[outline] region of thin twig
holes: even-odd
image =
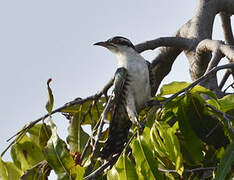
[[[27,131],[21,131],[24,132],[20,134],[14,139],[15,140],[11,142],[4,150],[1,154],[1,157],[3,157],[3,156],[7,151],[10,147],[16,143],[24,137],[24,133]]]
[[[169,97],[166,101],[163,102],[163,105],[165,105],[173,99],[177,97],[179,95],[185,92],[186,92],[191,89],[202,81],[203,81],[214,74],[218,72],[217,71],[224,69],[230,68],[234,67],[234,63],[230,63],[225,65],[219,66],[218,66],[214,68],[204,75],[202,76],[198,79],[185,88]]]
[[[234,117],[232,117],[232,116],[225,113],[215,108],[214,106],[207,104],[206,106],[210,108],[217,113],[221,114],[224,120],[225,119],[226,120],[228,127],[228,128],[231,132],[234,136],[234,130],[231,125],[230,122],[229,117],[233,119],[234,119]]]
[[[82,162],[84,157],[85,157],[87,151],[89,146],[90,146],[91,141],[92,137],[89,137],[88,141],[87,142],[81,155],[80,160]],[[92,135],[93,134],[94,134],[99,126],[101,119],[98,120],[100,121],[98,121],[93,129]]]
[[[234,90],[234,83],[231,84],[224,89],[224,92],[226,92],[231,86]]]
[[[219,85],[219,88],[222,89],[227,80],[231,74],[231,72],[228,68],[228,71],[227,69]],[[224,92],[225,92],[225,91],[224,90]]]
[[[204,168],[200,167],[202,168],[197,168],[193,169],[189,170],[191,169],[184,169],[184,172],[195,173],[193,172],[199,171],[214,170],[217,168],[215,167],[208,167]],[[177,173],[177,170],[168,170],[166,169],[158,168],[159,171],[169,173]]]
[[[218,129],[217,128],[220,124],[220,122],[219,122],[214,126],[216,127],[213,127],[210,131],[205,137],[207,138],[216,130],[214,129]]]
[[[97,149],[98,141],[99,141],[103,128],[104,124],[104,120],[107,119],[107,116],[113,102],[113,96],[110,96],[106,106],[100,118],[100,124],[98,128],[97,139],[95,142],[94,146],[93,155],[91,159],[91,162],[95,157],[96,159]]]
[[[107,92],[109,89],[113,84],[113,79],[111,79],[104,87],[101,91],[93,95],[83,99],[79,98],[64,105],[52,111],[51,114],[46,114],[43,116],[34,121],[30,122],[28,125],[11,137],[7,140],[7,142],[14,138],[15,137],[19,135],[24,133],[31,128],[36,124],[42,120],[45,119],[51,115],[56,113],[59,112],[60,112],[64,109],[75,105],[82,104],[88,101],[93,100],[99,99],[103,94],[107,94]],[[12,145],[12,142],[9,147],[7,147],[8,150],[11,145]]]
[[[96,177],[101,173],[108,167],[114,165],[115,163],[122,154],[124,151],[129,145],[134,137],[136,136],[137,132],[136,130],[133,135],[130,138],[123,149],[120,153],[113,157],[108,161],[101,166],[93,172],[84,178],[86,180],[92,179]]]
[[[212,52],[212,57],[209,63],[206,71],[205,74],[207,73],[215,67],[217,66],[221,59],[222,59],[223,55],[220,51],[220,50],[217,49]]]
[[[114,164],[118,159],[119,155],[117,155],[114,157],[109,161],[108,161],[101,166],[93,172],[87,176],[83,178],[86,180],[92,179],[96,177],[101,173],[108,167]]]

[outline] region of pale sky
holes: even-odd
[[[105,40],[116,35],[120,35],[128,38],[135,44],[143,41],[171,35],[182,25],[192,17],[197,2],[193,0],[156,0],[149,0],[145,1],[141,0],[121,0],[117,1],[111,0],[101,0],[97,1],[91,0],[80,1],[45,0],[36,1],[28,0],[12,0],[12,1],[0,0],[0,81],[1,85],[0,96],[1,103],[0,104],[1,119],[0,134],[0,152],[8,145],[5,141],[25,124],[45,114],[46,111],[44,107],[47,99],[47,95],[46,82],[48,78],[52,78],[51,86],[53,90],[55,101],[55,108],[60,106],[69,101],[79,97],[85,97],[93,94],[102,88],[109,80],[113,75],[117,66],[117,61],[114,55],[103,48],[92,46],[94,42]],[[170,74],[163,83],[168,83],[174,81],[190,81],[187,61],[182,54],[178,58]],[[59,133],[64,139],[66,136],[68,122],[60,115],[55,115],[54,120],[59,126]],[[143,54],[150,62],[156,54],[157,51],[148,52]],[[216,37],[223,37],[221,28],[219,26],[215,32]],[[9,161],[8,154],[4,159]]]

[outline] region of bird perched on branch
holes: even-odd
[[[106,159],[113,156],[113,155],[122,151],[127,140],[128,134],[132,123],[136,124],[142,129],[144,125],[138,121],[138,113],[141,108],[150,100],[151,96],[151,90],[148,63],[136,50],[134,46],[131,41],[123,37],[117,36],[103,42],[99,42],[94,44],[95,45],[101,46],[106,48],[116,55],[118,62],[118,68],[115,74],[114,81],[113,97],[112,117],[110,121],[109,134],[108,138],[105,143],[103,148],[101,149],[100,156],[101,158]]]

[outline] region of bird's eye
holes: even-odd
[[[120,42],[120,40],[119,39],[115,39],[112,41],[116,44],[119,44]]]

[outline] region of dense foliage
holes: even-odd
[[[170,96],[187,87],[190,83],[182,82],[174,82],[162,87],[160,93],[153,99],[158,103],[154,106],[147,107],[140,112],[139,119],[145,122],[146,126],[143,132],[139,132],[137,127],[133,127],[128,137],[132,137],[117,161],[112,167],[100,172],[95,179],[114,179],[118,180],[129,179],[195,179],[222,179],[234,177],[233,169],[234,159],[234,149],[232,129],[234,110],[234,95],[228,95],[219,100],[211,91],[200,86],[196,86],[190,90],[175,97],[169,100]],[[8,162],[0,161],[0,175],[2,180],[10,180],[21,179],[25,180],[38,179],[42,180],[47,179],[52,169],[56,174],[59,179],[82,179],[100,167],[104,162],[99,158],[93,157],[93,142],[95,139],[97,127],[96,125],[107,101],[106,97],[102,96],[94,100],[88,100],[62,109],[60,112],[66,113],[66,115],[70,120],[68,131],[67,143],[58,136],[55,125],[51,115],[46,123],[37,124],[33,126],[17,136],[15,142],[11,148],[11,155],[13,162]],[[49,114],[52,112],[53,102],[53,96],[48,82],[49,99],[46,106]],[[102,133],[98,147],[99,150],[102,145],[101,141],[106,140],[108,133],[108,129]],[[93,134],[87,134],[81,126],[88,125],[92,126]],[[108,118],[112,115],[109,113]]]

